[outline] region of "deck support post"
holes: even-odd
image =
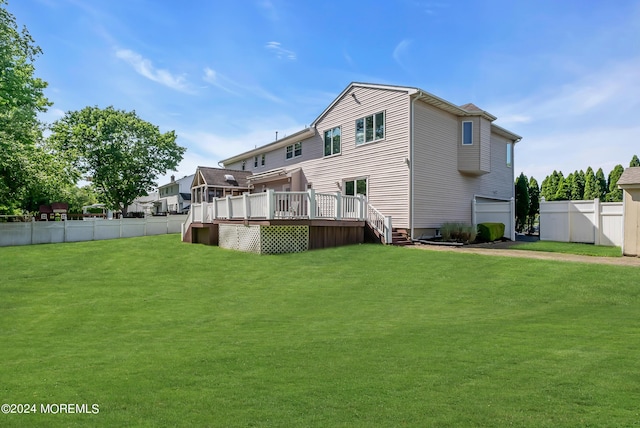
[[[231,196],[229,195],[226,196],[227,213],[227,217],[228,219],[232,219],[233,218],[232,205]]]
[[[309,203],[308,206],[308,215],[309,219],[314,219],[316,218],[317,210],[317,203],[314,189],[309,189],[308,192]]]
[[[335,216],[334,216],[336,220],[341,220],[342,206],[342,196],[341,192],[336,192]]]
[[[247,193],[243,193],[242,195],[243,199],[243,206],[244,214],[243,216],[245,220],[249,219],[250,217],[250,203],[249,198]]]
[[[270,220],[274,219],[275,215],[275,193],[273,189],[268,189],[267,192],[268,195],[267,200],[267,219]]]

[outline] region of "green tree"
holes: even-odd
[[[38,113],[46,111],[51,104],[44,95],[44,90],[47,86],[46,82],[34,76],[34,60],[41,53],[41,49],[36,45],[26,28],[18,29],[15,17],[6,10],[6,0],[0,0],[0,206],[11,207],[21,207],[29,189],[37,188],[37,179],[47,166],[39,162],[49,160],[38,143],[41,139],[43,126],[37,119]]]
[[[585,174],[583,170],[573,172],[573,180],[571,184],[570,195],[570,200],[581,200],[584,198],[585,178]]]
[[[608,187],[609,191],[607,195],[606,200],[610,202],[622,202],[622,190],[618,188],[617,183],[620,177],[624,171],[624,167],[618,163],[610,173],[608,177]]]
[[[522,172],[517,179],[515,185],[515,199],[516,221],[516,231],[522,232],[526,225],[526,221],[529,210],[529,205],[530,201],[528,187],[528,179]]]
[[[607,181],[603,172],[602,168],[599,168],[595,175],[596,181],[596,197],[602,201],[606,200],[607,191],[608,187],[607,185]]]
[[[564,179],[562,172],[554,170],[552,174],[546,177],[543,181],[542,186],[541,193],[545,200],[550,201],[555,200],[556,195],[560,181]]]
[[[533,229],[536,218],[539,213],[540,203],[540,191],[537,180],[533,176],[529,180],[529,196],[530,200],[528,214],[528,229],[531,230]]]
[[[572,180],[572,175],[570,174],[569,178],[565,179],[560,173],[560,180],[558,184],[556,193],[553,200],[569,200],[570,196],[570,180]]]
[[[98,195],[98,201],[105,204],[107,208],[126,214],[127,207],[137,196],[144,196],[156,186],[157,177],[170,170],[174,170],[182,159],[185,149],[176,144],[176,135],[174,131],[161,133],[158,127],[139,118],[136,113],[115,109],[111,106],[104,109],[93,107],[87,107],[79,111],[65,113],[64,117],[55,122],[51,128],[52,133],[49,139],[60,155],[65,156],[77,171],[90,179]]]
[[[591,167],[588,167],[585,173],[585,183],[584,194],[583,196],[585,200],[592,200],[598,197],[598,192],[595,173]]]
[[[640,160],[637,155],[634,155],[631,161],[629,166],[632,167],[640,167]]]

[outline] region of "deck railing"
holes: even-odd
[[[368,222],[382,237],[385,243],[391,243],[391,217],[385,216],[367,202],[363,195],[353,196],[344,195],[339,192],[335,193],[316,193],[313,189],[306,192],[280,192],[269,190],[267,192],[217,198],[210,202],[192,204],[189,217],[183,229],[183,236],[191,222],[211,222],[217,219],[330,219],[336,220],[350,219]]]

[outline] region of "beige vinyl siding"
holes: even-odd
[[[478,116],[479,117],[466,117],[460,118],[460,124],[458,130],[459,140],[457,153],[458,161],[458,170],[464,173],[475,175],[479,175],[487,173],[491,171],[491,146],[490,142],[491,124],[488,120]],[[462,130],[464,122],[469,122],[473,123],[473,128],[472,132],[473,138],[473,145],[462,145]]]
[[[285,160],[285,147],[267,153],[267,168],[258,169],[257,172],[279,168],[302,167],[304,184],[311,183],[313,189],[319,192],[342,192],[343,181],[352,179],[368,178],[368,198],[371,204],[387,216],[392,216],[394,227],[409,227],[409,168],[405,159],[409,158],[409,97],[406,91],[359,87],[355,85],[352,90],[345,94],[316,124],[316,135],[302,142],[302,157]],[[385,139],[355,146],[355,121],[359,118],[385,111]],[[341,127],[341,154],[324,157],[324,132],[337,126]],[[247,159],[246,170],[253,171],[253,158]],[[242,162],[224,166],[239,169]]]
[[[356,86],[342,97],[321,119],[316,126],[320,140],[318,150],[323,154],[322,138],[325,130],[331,129],[337,126],[341,126],[341,154],[333,156],[325,157],[302,164],[305,175],[317,191],[345,191],[337,187],[336,182],[341,184],[346,180],[366,177],[368,181],[368,198],[370,203],[386,215],[392,216],[394,227],[409,227],[409,169],[405,160],[409,155],[409,95],[403,91],[359,87]],[[378,141],[355,146],[355,121],[360,118],[385,111],[385,139]]]
[[[438,228],[445,222],[471,222],[471,202],[474,195],[481,195],[499,198],[510,198],[513,193],[512,168],[506,168],[506,140],[494,134],[490,134],[490,146],[486,153],[480,155],[489,157],[491,172],[480,176],[462,174],[458,169],[458,150],[461,143],[461,121],[458,117],[421,102],[416,101],[414,114],[415,121],[414,154],[413,164],[414,172],[414,228]],[[473,127],[478,127],[479,137],[483,136],[477,117]]]

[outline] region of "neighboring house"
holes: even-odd
[[[195,176],[193,174],[176,180],[174,175],[171,176],[171,181],[167,184],[158,187],[158,199],[155,204],[156,208],[155,214],[160,215],[164,215],[168,213],[173,214],[179,214],[188,212],[191,201],[191,185]]]
[[[190,196],[193,203],[210,202],[214,199],[229,196],[237,196],[250,191],[249,183],[247,179],[252,173],[248,171],[237,170],[231,169],[215,168],[199,166],[194,174],[190,183]]]
[[[149,193],[147,196],[140,196],[135,199],[127,208],[127,214],[132,215],[139,216],[141,212],[146,216],[155,214],[156,206],[159,199],[159,195],[157,191]]]
[[[393,228],[403,228],[412,237],[436,235],[439,228],[446,222],[474,222],[474,202],[507,202],[514,198],[514,144],[521,140],[520,136],[494,124],[496,117],[472,104],[457,106],[418,88],[360,83],[352,83],[305,129],[276,141],[221,161],[224,167],[245,172],[251,193],[264,191],[268,189],[298,191],[313,189],[317,192],[340,192],[347,195],[365,195],[371,205],[387,216],[392,216]],[[199,181],[197,173],[193,185],[205,186],[206,180]]]

